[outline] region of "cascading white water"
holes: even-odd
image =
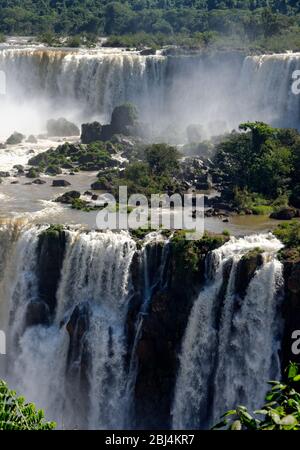
[[[261,120],[279,126],[293,127],[300,128],[300,108],[299,95],[295,95],[292,90],[292,85],[294,81],[292,76],[294,71],[300,69],[300,53],[287,53],[285,54],[280,54],[253,56],[246,57],[244,61],[241,73],[239,88],[240,94],[245,100],[247,106],[246,117],[249,120]]]
[[[125,352],[124,332],[129,284],[129,269],[135,249],[135,242],[126,234],[67,231],[67,247],[57,297],[58,304],[54,321],[50,326],[35,325],[24,329],[26,307],[35,297],[37,289],[36,270],[36,249],[40,230],[35,226],[22,233],[17,243],[16,267],[11,267],[12,273],[7,275],[14,279],[9,295],[13,323],[9,331],[11,341],[17,341],[14,354],[10,359],[8,378],[12,385],[46,411],[48,417],[56,420],[59,427],[116,428],[122,428],[125,409],[123,394],[125,387],[124,356]],[[72,392],[75,397],[80,395],[76,389],[78,380],[72,380],[70,387],[66,378],[69,344],[70,338],[64,324],[68,321],[75,307],[86,303],[90,311],[90,323],[84,338],[90,360],[90,369],[88,373],[89,392],[88,409],[82,417],[80,410],[72,411],[72,401],[68,397],[68,392]]]
[[[96,119],[107,124],[114,107],[126,101],[134,102],[139,110],[141,120],[150,124],[148,132],[182,141],[185,137],[185,128],[191,124],[201,124],[204,128],[202,138],[228,130],[247,120],[262,120],[280,126],[299,126],[299,96],[292,94],[292,72],[300,67],[300,53],[294,53],[243,57],[243,55],[233,53],[172,56],[154,55],[142,56],[138,52],[115,49],[65,50],[64,49],[22,48],[7,48],[0,50],[0,69],[6,73],[7,85],[7,95],[1,98],[0,109],[0,136],[18,129],[24,134],[45,131],[45,121],[51,117],[62,115],[80,124],[84,121]]]
[[[219,249],[213,251],[207,266],[207,281],[192,309],[182,345],[179,371],[176,384],[173,411],[173,428],[180,429],[206,428],[218,422],[221,415],[241,403],[255,410],[263,401],[266,390],[266,381],[280,376],[279,350],[282,327],[279,310],[280,304],[279,292],[282,285],[282,266],[276,257],[276,253],[283,245],[271,235],[257,235],[241,239],[233,238]],[[248,251],[258,247],[263,251],[264,263],[257,270],[248,287],[244,298],[240,299],[236,292],[236,272],[238,263]],[[221,289],[226,290],[221,296]]]

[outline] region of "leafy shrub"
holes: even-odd
[[[221,428],[225,428],[233,430],[239,430],[243,429],[250,430],[300,430],[300,396],[299,392],[300,386],[300,381],[299,366],[291,362],[286,371],[287,382],[273,381],[268,382],[272,387],[270,391],[266,394],[266,403],[252,414],[248,412],[247,408],[243,406],[239,406],[235,409],[227,412],[222,416],[222,421],[213,427],[214,429]]]
[[[56,424],[53,422],[48,422],[44,421],[44,415],[42,410],[37,410],[34,404],[30,403],[25,403],[25,398],[17,396],[15,391],[10,390],[4,381],[0,380],[0,430],[50,430],[55,428]]]

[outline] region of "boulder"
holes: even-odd
[[[109,182],[105,179],[102,179],[97,181],[92,184],[91,185],[91,189],[94,190],[105,190],[103,191],[111,190],[111,186]]]
[[[10,173],[5,171],[0,171],[0,177],[3,178],[10,177]]]
[[[14,164],[13,169],[16,170],[18,175],[24,175],[25,173],[24,167],[21,165],[15,165]]]
[[[45,171],[46,174],[54,176],[62,173],[62,171],[59,167],[55,166],[48,166]]]
[[[37,179],[33,181],[32,184],[41,185],[46,184],[46,181],[45,180]]]
[[[89,144],[97,141],[102,140],[102,127],[100,123],[95,121],[96,122],[90,123],[82,124],[81,129],[81,142],[84,144]]]
[[[77,136],[81,133],[80,132],[79,128],[73,123],[64,118],[60,118],[56,119],[51,119],[47,121],[47,130],[48,136],[52,137],[55,136],[59,137],[70,136]]]
[[[59,180],[53,180],[52,185],[52,187],[66,187],[71,185],[71,183],[66,180],[61,179]]]
[[[146,48],[140,51],[140,55],[144,56],[155,55],[156,55],[156,49],[152,48]]]
[[[26,141],[27,143],[36,144],[38,142],[35,136],[34,135],[30,135],[27,139]]]
[[[76,191],[70,191],[65,193],[61,196],[59,197],[54,201],[59,202],[65,204],[72,204],[73,200],[75,199],[79,199],[81,195],[80,192]]]
[[[116,107],[113,111],[111,119],[111,125],[113,134],[128,134],[128,127],[135,127],[138,115],[135,106],[129,103],[124,104]]]
[[[26,177],[29,178],[37,178],[39,176],[39,172],[34,168],[30,168],[28,172],[26,173]]]
[[[24,135],[20,133],[16,132],[15,132],[6,140],[6,144],[9,145],[16,145],[20,144],[23,140],[24,139]]]
[[[278,211],[274,212],[270,214],[270,218],[276,219],[279,220],[290,220],[296,217],[297,216],[297,212],[296,210],[292,208],[286,207],[287,208],[283,208]]]

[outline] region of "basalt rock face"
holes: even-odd
[[[65,253],[66,241],[65,232],[61,229],[50,228],[39,235],[39,242],[37,250],[38,253],[37,258],[39,299],[45,304],[45,308],[49,310],[51,316],[54,312],[57,303],[56,294],[59,284],[61,271]],[[44,316],[41,310],[37,315],[43,318]]]
[[[285,323],[285,328],[282,346],[282,353],[281,357],[282,361],[282,367],[284,368],[288,365],[289,361],[300,363],[300,354],[297,355],[292,352],[292,344],[296,341],[292,337],[293,332],[300,329],[300,258],[289,258],[287,257],[284,262],[284,272],[283,270],[285,285],[285,296],[283,306],[283,316]]]
[[[209,249],[204,247],[198,256],[195,268],[183,263],[189,251],[188,247],[170,243],[168,262],[165,268],[165,281],[163,285],[153,291],[148,314],[144,317],[140,336],[136,350],[138,372],[136,377],[135,392],[135,427],[139,429],[166,429],[171,427],[171,412],[174,389],[178,366],[178,357],[182,339],[193,303],[201,286],[204,282],[205,264],[205,257]]]
[[[248,252],[247,254],[243,256],[239,263],[237,268],[236,287],[236,291],[242,298],[246,295],[246,290],[257,269],[263,264],[263,258],[261,250],[258,248]]]

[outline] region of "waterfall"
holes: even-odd
[[[38,301],[37,258],[37,249],[42,230],[38,227],[31,227],[22,232],[17,242],[16,264],[10,267],[13,272],[6,275],[14,279],[9,292],[10,316],[9,339],[14,342],[14,350],[9,362],[8,378],[17,389],[39,406],[44,408],[48,417],[56,420],[60,428],[69,427],[106,428],[122,428],[125,410],[124,399],[125,379],[124,359],[126,350],[124,331],[130,285],[130,265],[135,249],[135,242],[125,233],[108,233],[66,231],[67,245],[57,295],[57,308],[53,321],[48,325],[25,326],[27,305],[33,301]],[[87,391],[86,403],[81,405],[81,394],[86,386]],[[87,378],[84,386],[83,377]]]
[[[149,234],[145,241],[140,254],[141,282],[141,302],[135,326],[135,330],[130,359],[126,389],[128,425],[133,424],[135,419],[134,404],[134,394],[136,379],[138,372],[138,362],[136,353],[138,344],[143,330],[144,318],[149,312],[152,297],[157,289],[163,290],[167,288],[168,278],[167,274],[170,252],[170,246],[169,241],[163,241],[159,233],[154,232]]]
[[[299,95],[294,95],[292,91],[292,86],[293,80],[292,75],[294,71],[300,69],[300,53],[287,53],[283,54],[252,56],[246,57],[243,63],[239,85],[239,89],[243,94],[247,108],[247,112],[242,115],[249,120],[259,120],[267,122],[276,126],[300,128],[300,110]]]
[[[57,422],[59,429],[123,429],[137,426],[138,405],[148,393],[139,390],[148,387],[144,356],[137,350],[141,341],[154,331],[156,343],[160,340],[160,314],[165,300],[169,307],[162,316],[169,333],[176,332],[168,321],[177,313],[168,294],[172,291],[173,243],[163,239],[156,233],[149,236],[140,249],[127,232],[100,232],[69,228],[49,232],[47,226],[34,226],[25,222],[7,222],[0,225],[1,271],[0,275],[1,298],[1,328],[7,332],[8,351],[5,360],[0,359],[0,374],[16,390],[45,411],[46,417]],[[275,254],[283,245],[272,234],[252,236],[238,239],[232,238],[224,245],[206,256],[206,281],[192,307],[187,323],[179,357],[180,363],[175,384],[176,357],[174,353],[174,369],[165,371],[164,362],[154,358],[157,372],[167,373],[172,384],[170,394],[174,390],[172,414],[174,428],[207,428],[218,421],[220,415],[237,404],[244,404],[253,410],[263,401],[267,379],[280,378],[279,353],[281,346],[283,328],[281,310],[282,266]],[[156,312],[155,302],[156,294],[162,303]],[[143,384],[137,382],[143,372]]]
[[[173,410],[173,428],[180,429],[207,428],[218,422],[222,414],[240,404],[244,404],[251,409],[257,409],[264,399],[267,380],[280,378],[279,352],[282,327],[280,316],[280,308],[281,302],[280,289],[283,283],[281,264],[276,257],[276,253],[283,245],[271,235],[257,235],[238,239],[233,238],[219,249],[213,251],[207,260],[206,275],[206,283],[192,309],[182,344],[179,372],[177,377]],[[263,251],[263,264],[256,269],[243,298],[236,291],[239,262],[245,254],[258,247]]]
[[[17,130],[26,133],[40,133],[45,130],[45,121],[51,117],[64,116],[80,125],[83,121],[98,120],[103,123],[108,123],[114,107],[126,101],[134,103],[138,108],[141,121],[147,123],[148,132],[152,135],[181,142],[186,138],[186,126],[193,124],[202,126],[202,140],[213,134],[229,131],[243,121],[252,120],[262,120],[277,126],[299,127],[299,96],[292,94],[292,72],[300,67],[300,53],[253,56],[245,56],[239,53],[227,52],[212,54],[169,56],[161,54],[143,56],[139,52],[116,49],[93,49],[83,50],[45,49],[38,47],[20,48],[5,48],[0,50],[0,70],[6,72],[7,94],[0,102],[0,136]]]

